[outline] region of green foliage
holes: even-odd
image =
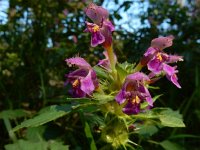
[[[64,107],[56,106],[52,106],[46,111],[40,114],[32,119],[26,120],[19,125],[14,128],[13,130],[16,131],[22,128],[27,127],[36,127],[44,124],[48,122],[56,119],[62,117],[67,114],[71,111],[71,105],[69,105]]]
[[[181,146],[173,142],[166,140],[164,141],[163,141],[159,144],[166,150],[173,150],[171,149],[176,150],[182,150],[186,149],[182,147]]]
[[[0,113],[0,119],[6,118],[9,119],[14,119],[24,117],[28,115],[28,112],[24,111],[26,110],[21,109],[18,109],[14,110],[5,110],[1,112]]]
[[[132,116],[133,118],[144,119],[154,119],[156,121],[157,119],[161,122],[156,122],[158,123],[159,123],[163,126],[172,127],[185,127],[185,125],[182,120],[182,116],[179,113],[179,112],[171,110],[172,109],[166,108],[155,108],[150,111],[144,112],[146,113],[139,114]]]
[[[36,142],[32,142],[23,140],[18,140],[16,143],[7,145],[5,147],[6,150],[37,150],[35,149],[40,150],[59,150],[57,149],[62,150],[68,150],[68,146],[64,145],[62,145],[62,143],[54,141],[45,142],[45,141]]]

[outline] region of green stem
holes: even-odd
[[[106,49],[110,63],[112,72],[113,79],[116,81],[118,80],[117,77],[117,72],[115,67],[116,63],[115,58],[115,54],[114,54],[112,46],[107,46],[109,47],[103,47]]]
[[[110,61],[112,71],[115,71],[115,57],[112,46],[108,46],[110,47],[105,47],[107,51],[108,57]]]
[[[3,117],[3,120],[6,128],[10,138],[10,140],[11,138],[14,143],[15,141],[16,143],[17,139],[13,131],[12,132],[12,127],[8,118]]]
[[[39,69],[41,83],[41,88],[43,96],[43,104],[46,105],[46,91],[44,83],[43,72],[42,74],[41,66]]]
[[[134,72],[140,71],[142,69],[143,65],[139,62],[135,68],[134,67]]]

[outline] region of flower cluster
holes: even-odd
[[[117,62],[117,58],[113,51],[112,46],[112,32],[114,31],[114,27],[109,19],[109,14],[107,10],[101,7],[91,3],[85,10],[86,15],[94,22],[92,23],[86,21],[86,27],[85,32],[89,32],[91,35],[91,46],[94,47],[98,45],[102,45],[105,50],[104,54],[106,58],[98,62],[97,66],[103,69],[111,78],[106,79],[106,82],[111,89],[104,90],[101,85],[102,81],[101,78],[97,78],[98,75],[90,64],[86,62],[83,58],[77,57],[66,59],[66,61],[69,66],[74,65],[78,67],[78,69],[66,75],[67,79],[66,83],[72,86],[70,93],[75,97],[88,97],[92,98],[94,92],[100,92],[109,95],[113,95],[114,97],[113,102],[117,103],[120,107],[123,113],[128,115],[137,114],[153,107],[153,100],[151,95],[148,89],[149,85],[153,83],[163,76],[166,76],[173,84],[179,88],[182,88],[178,82],[177,73],[178,73],[177,66],[168,65],[183,60],[182,56],[172,55],[168,54],[164,52],[164,49],[172,46],[174,37],[173,36],[163,37],[159,37],[152,40],[150,47],[145,51],[144,55],[136,67],[132,69],[132,72],[127,74],[124,78],[120,78],[121,72],[117,70],[116,65],[120,63]],[[141,69],[146,66],[149,71],[148,75],[142,72]],[[145,108],[140,106],[144,103],[148,104]],[[114,85],[113,89],[110,85]]]
[[[86,14],[94,23],[90,23],[86,21],[86,25],[87,27],[85,30],[85,32],[90,32],[92,36],[91,39],[91,46],[94,47],[100,44],[101,44],[105,47],[109,47],[112,43],[112,32],[114,31],[114,27],[112,23],[108,20],[109,14],[107,10],[103,8],[92,3],[86,8],[85,12]]]

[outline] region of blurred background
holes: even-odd
[[[103,50],[101,46],[94,48],[90,47],[90,35],[84,32],[86,17],[83,10],[91,1],[87,0],[0,0],[0,111],[8,109],[15,109],[22,108],[27,110],[36,111],[45,106],[54,103],[58,103],[61,98],[66,96],[68,91],[64,85],[65,79],[64,75],[69,71],[64,60],[67,58],[78,55],[87,59],[91,64],[95,65],[100,58],[104,58],[102,54]],[[172,135],[180,135],[175,140],[182,144],[185,148],[195,150],[199,149],[200,133],[199,127],[200,123],[200,22],[200,0],[98,0],[92,1],[103,7],[109,10],[111,19],[116,28],[113,34],[114,42],[113,46],[120,62],[124,61],[133,62],[138,61],[145,51],[149,46],[152,39],[161,36],[173,35],[175,38],[173,46],[165,50],[170,54],[184,55],[184,62],[178,63],[179,72],[178,75],[182,89],[178,89],[165,78],[155,84],[160,87],[160,89],[154,90],[153,95],[163,92],[164,95],[155,103],[155,106],[170,107],[175,110],[179,110],[183,116],[186,128],[177,129],[167,128],[161,130],[152,138],[160,140]],[[2,120],[0,120],[1,131],[0,142],[1,140],[0,149],[2,149],[3,145],[10,142]]]

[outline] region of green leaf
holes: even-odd
[[[34,127],[30,128],[32,127],[27,128],[25,138],[30,141],[35,142],[37,142],[41,140],[43,135],[45,131],[46,126],[45,128],[45,126],[40,126],[38,127]]]
[[[50,147],[49,145],[50,149],[51,150],[68,150],[69,148],[69,146],[68,145],[64,145],[60,142],[54,141],[50,141]]]
[[[97,74],[97,76],[104,78],[104,79],[108,79],[109,77],[108,73],[103,69],[101,67],[95,66],[93,68]]]
[[[67,150],[70,148],[66,145],[64,145],[60,142],[52,141],[47,141],[49,142],[45,141],[34,142],[23,140],[18,140],[16,143],[12,144],[5,145],[5,149],[8,150]]]
[[[10,119],[14,119],[24,117],[28,115],[28,112],[24,111],[26,110],[21,109],[18,109],[14,110],[6,110],[1,112],[0,115],[0,119],[6,118]]]
[[[22,128],[27,127],[36,127],[42,125],[46,123],[54,120],[64,116],[64,115],[68,114],[71,110],[71,105],[59,106],[58,106],[55,105],[50,107],[49,111],[46,111],[31,119],[27,120],[23,122],[19,125],[14,128],[13,131],[16,131]]]
[[[135,65],[136,64],[131,64],[127,62],[123,62],[125,63],[120,64],[122,63],[117,63],[116,68],[121,82],[122,81],[123,82],[127,75],[131,73],[133,73],[133,69]]]
[[[84,117],[84,115],[82,111],[79,111],[80,117],[82,122],[84,126],[84,131],[89,143],[90,147],[91,150],[97,150],[96,146],[95,141],[91,132],[89,124],[87,123]]]
[[[178,111],[174,111],[169,108],[154,108],[154,109],[147,111],[143,113],[140,113],[136,115],[132,115],[131,117],[135,119],[144,119],[148,120],[149,119],[153,119],[159,123],[158,119],[159,121],[160,119],[160,124],[164,126],[171,127],[185,127],[185,124],[183,123],[182,116]]]
[[[18,140],[16,143],[12,144],[5,145],[5,149],[8,150],[47,150],[47,143],[45,142],[33,142],[22,140]]]
[[[179,113],[178,111],[174,111],[170,109],[165,110],[161,111],[161,113],[159,115],[160,120],[162,125],[164,126],[173,127],[185,127],[185,124],[183,122],[182,117]]]
[[[179,145],[168,140],[164,140],[166,141],[163,141],[159,144],[166,150],[184,150],[184,148]]]
[[[87,98],[68,98],[67,97],[66,102],[77,102],[82,104],[85,103],[91,103],[92,102],[91,99]]]
[[[158,128],[154,125],[149,124],[145,124],[137,126],[139,129],[139,130],[135,131],[139,134],[145,136],[151,136],[157,132],[158,130]]]
[[[151,110],[149,110],[143,113],[140,113],[135,115],[131,115],[131,117],[135,119],[135,118],[138,119],[157,119],[160,117]]]
[[[98,93],[94,93],[93,96],[94,99],[98,101],[95,103],[99,104],[103,104],[106,103],[110,101],[113,101],[114,100],[114,96],[112,95],[107,95]]]
[[[177,135],[178,134],[171,136],[170,135],[169,139],[173,139],[182,138],[200,138],[200,136],[188,134],[179,134]]]

